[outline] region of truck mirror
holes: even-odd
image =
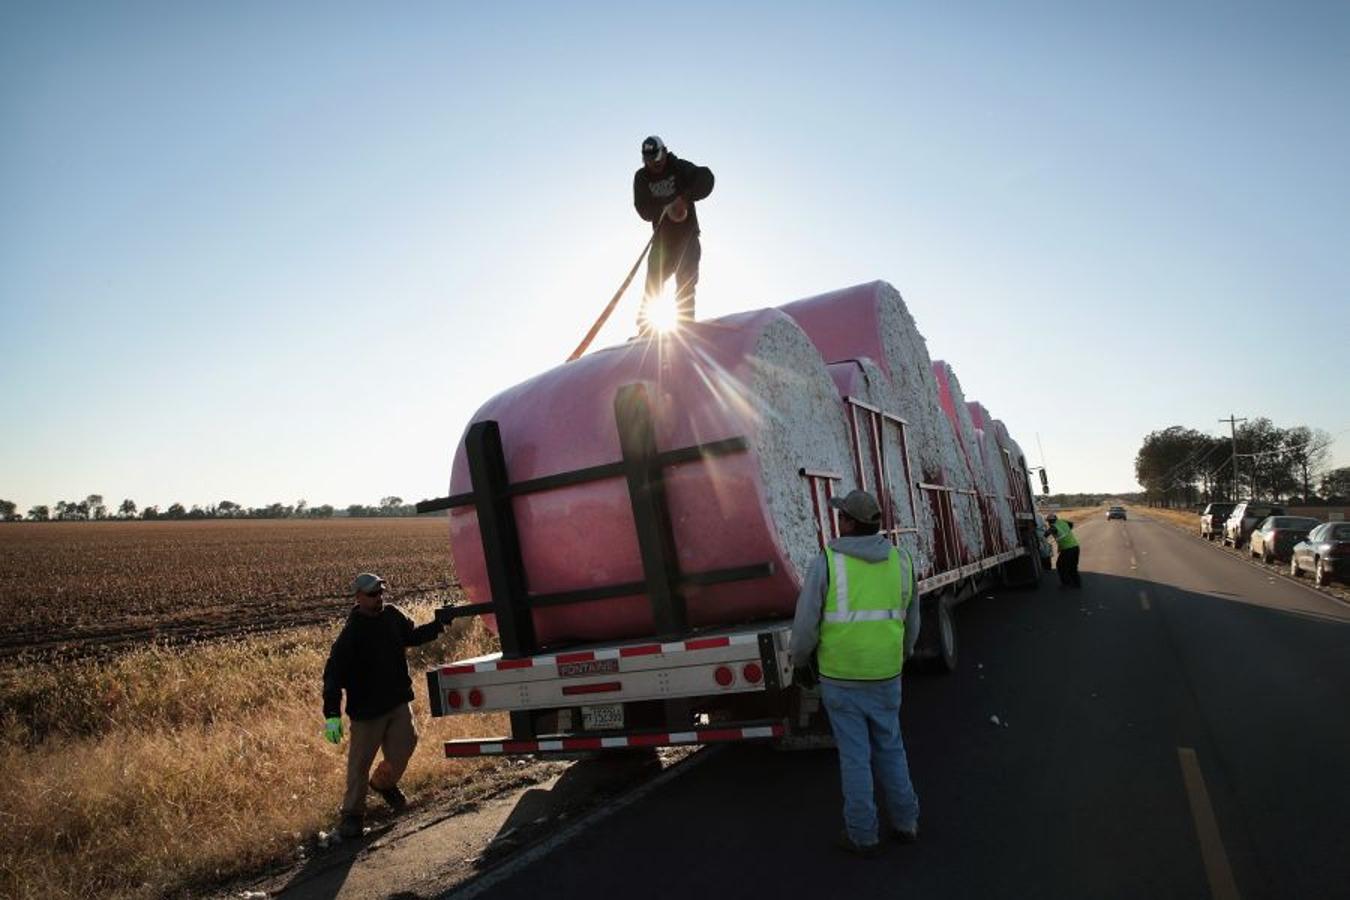
[[[1040,480],[1042,488],[1042,492],[1045,496],[1050,494],[1046,470],[1042,468],[1039,471]]]

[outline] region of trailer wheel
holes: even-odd
[[[957,664],[957,642],[954,618],[944,593],[926,604],[921,611],[920,644],[925,648],[921,660],[923,670],[930,673],[949,674],[955,671]]]

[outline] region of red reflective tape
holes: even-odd
[[[717,638],[709,638],[687,641],[684,645],[686,650],[698,650],[729,646],[730,644],[730,639],[726,637],[721,637]]]
[[[539,748],[539,741],[509,741],[507,742],[502,742],[502,753],[510,753],[537,752]]]
[[[445,748],[445,755],[448,757],[464,757],[481,755],[481,743],[475,743],[460,744],[450,743],[446,743]]]
[[[556,664],[562,664],[591,661],[595,659],[594,652],[577,652],[561,654],[556,657]]]
[[[577,695],[603,693],[617,691],[622,689],[622,683],[618,681],[563,686],[562,691],[563,695]]]
[[[662,745],[670,743],[670,734],[636,734],[629,736],[628,740],[629,746],[651,746]]]
[[[443,675],[452,675],[473,673],[476,670],[472,664],[466,665],[461,664],[443,667],[439,673]]]
[[[737,728],[731,729],[717,729],[703,730],[695,732],[697,738],[701,741],[725,741],[740,740],[744,738],[743,729]]]
[[[602,744],[600,738],[567,738],[562,741],[564,750],[579,750],[602,749]]]
[[[661,645],[656,644],[630,647],[624,647],[620,649],[620,653],[621,657],[628,657],[660,654],[662,651]]]
[[[497,670],[503,670],[533,667],[533,660],[529,658],[523,658],[525,659],[507,660],[499,661],[496,665]]]

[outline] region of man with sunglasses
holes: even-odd
[[[414,695],[406,659],[406,648],[427,643],[439,637],[444,627],[437,619],[417,627],[405,613],[384,602],[385,580],[374,573],[360,573],[350,587],[355,603],[343,628],[332,647],[323,673],[323,708],[325,719],[325,739],[337,745],[342,739],[341,701],[344,690],[351,731],[348,756],[347,781],[339,832],[344,838],[362,835],[367,787],[374,789],[396,813],[406,807],[408,801],[397,785],[419,740],[410,708]],[[372,776],[369,770],[378,751],[383,751],[383,759]]]

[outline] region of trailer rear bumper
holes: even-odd
[[[568,754],[589,751],[730,743],[780,739],[787,733],[785,724],[778,722],[763,724],[734,724],[678,731],[638,731],[626,734],[603,736],[566,736],[525,740],[514,740],[509,738],[452,740],[444,742],[445,756],[449,758],[487,756]]]

